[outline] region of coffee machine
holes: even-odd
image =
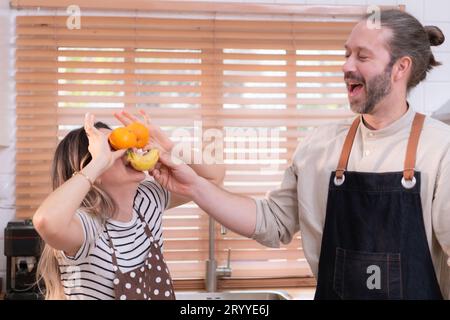
[[[43,299],[43,295],[40,292],[39,287],[36,282],[36,274],[37,266],[41,252],[41,239],[34,227],[31,220],[15,220],[8,223],[4,231],[4,251],[7,261],[6,288],[5,300],[36,300]]]

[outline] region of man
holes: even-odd
[[[345,45],[346,61],[343,67],[351,109],[358,115],[351,126],[346,122],[317,129],[298,148],[278,190],[269,193],[265,199],[257,200],[229,193],[198,177],[184,165],[175,165],[167,154],[161,156],[162,168],[153,171],[154,178],[173,191],[188,195],[204,210],[225,226],[243,235],[251,237],[268,246],[277,247],[281,242],[288,243],[296,232],[301,230],[304,252],[318,283],[316,293],[318,299],[450,299],[450,269],[448,263],[450,252],[450,203],[448,199],[450,176],[450,128],[442,123],[415,113],[409,106],[406,98],[409,91],[426,77],[427,72],[437,65],[429,45],[439,45],[445,40],[442,33],[437,27],[423,27],[412,15],[399,11],[386,11],[381,13],[381,28],[372,29],[365,18],[355,26]]]

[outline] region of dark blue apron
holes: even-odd
[[[354,140],[361,117],[355,119],[346,138],[337,170],[332,173],[330,178],[326,217],[323,233],[318,271],[318,281],[315,299],[443,299],[434,269],[425,232],[420,195],[420,172],[414,170],[417,147],[425,116],[417,113],[414,119],[408,143],[403,172],[371,173],[346,171],[348,161]]]

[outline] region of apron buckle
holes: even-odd
[[[337,177],[335,174],[334,181],[335,186],[340,186],[344,183],[345,179],[345,173],[344,175],[343,173],[341,178],[337,178]]]
[[[404,188],[408,189],[412,189],[416,184],[416,179],[414,175],[411,180],[406,180],[403,176],[401,182]]]

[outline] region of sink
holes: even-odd
[[[282,291],[269,291],[265,290],[263,291],[235,291],[213,292],[192,292],[184,291],[176,292],[176,299],[179,300],[289,300],[293,298],[286,292]]]

